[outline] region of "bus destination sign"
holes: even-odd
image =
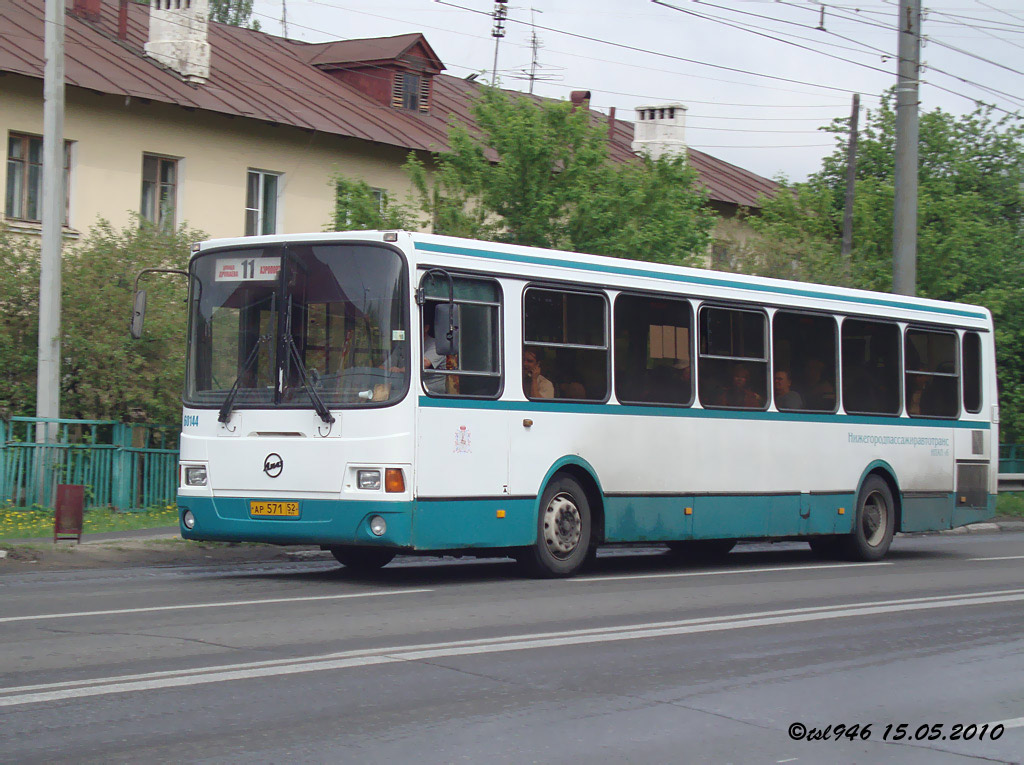
[[[265,258],[218,258],[216,264],[215,281],[220,282],[247,281],[275,281],[280,271],[281,265],[280,258]]]

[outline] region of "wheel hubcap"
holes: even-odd
[[[883,496],[878,492],[872,492],[865,500],[861,523],[864,537],[868,545],[875,547],[881,543],[887,533],[888,519],[888,506]]]
[[[563,493],[555,496],[549,503],[545,510],[543,524],[543,533],[545,542],[550,552],[559,558],[566,558],[577,548],[582,534],[582,521],[580,513],[571,496]]]

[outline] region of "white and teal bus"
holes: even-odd
[[[804,539],[823,554],[873,561],[885,556],[895,532],[946,529],[991,517],[997,489],[998,413],[992,319],[984,307],[401,231],[268,236],[215,240],[194,245],[189,268],[190,321],[178,498],[182,534],[186,539],[321,545],[348,567],[372,570],[401,553],[512,555],[540,576],[570,576],[603,544],[659,542],[690,556],[725,553],[740,539]]]

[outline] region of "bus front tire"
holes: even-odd
[[[877,475],[870,475],[864,483],[858,496],[853,532],[840,539],[840,550],[847,559],[859,561],[879,561],[887,554],[895,532],[895,504],[892,493],[887,482]]]
[[[331,553],[337,562],[356,572],[369,572],[378,570],[388,564],[396,555],[396,551],[385,548],[350,546],[333,546],[329,548]]]
[[[518,561],[528,574],[546,578],[567,577],[576,573],[587,560],[591,547],[591,514],[587,494],[577,481],[566,475],[558,475],[550,482],[542,494],[538,518],[537,539],[533,546],[521,550],[517,556]]]

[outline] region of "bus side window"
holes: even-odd
[[[531,400],[555,399],[605,401],[609,393],[607,307],[603,294],[541,288],[529,288],[524,292],[523,365],[523,392]]]
[[[614,308],[615,344],[615,387],[618,400],[625,403],[652,403],[674,405],[689,405],[693,397],[693,386],[691,374],[692,342],[692,311],[688,301],[660,296],[643,296],[622,294],[616,299]]]
[[[847,318],[842,325],[842,393],[844,410],[848,413],[898,415],[900,411],[900,335],[898,326],[893,322],[871,321]]]
[[[836,379],[838,363],[836,321],[831,317],[780,310],[773,316],[773,340],[774,352],[773,363],[774,397],[776,408],[783,411],[832,412],[836,410]]]
[[[982,366],[981,343],[979,334],[975,332],[965,332],[963,336],[962,349],[963,403],[965,410],[970,413],[977,413],[981,411],[982,405]]]
[[[447,333],[448,326],[436,326],[435,317],[437,306],[448,301],[448,280],[438,273],[433,272],[423,278],[422,285],[426,298],[421,309],[421,380],[424,391],[431,396],[452,396],[494,398],[498,396],[502,386],[501,357],[501,292],[499,284],[493,280],[453,276],[454,299],[459,309],[458,347],[456,354],[438,355],[435,343],[439,333]]]
[[[767,317],[762,311],[703,306],[700,311],[699,325],[700,339],[698,375],[698,389],[702,406],[716,408],[763,409],[767,407],[768,393]]]
[[[955,418],[959,413],[957,359],[957,337],[954,332],[925,330],[908,328],[905,338],[905,396],[908,415],[913,416]]]

